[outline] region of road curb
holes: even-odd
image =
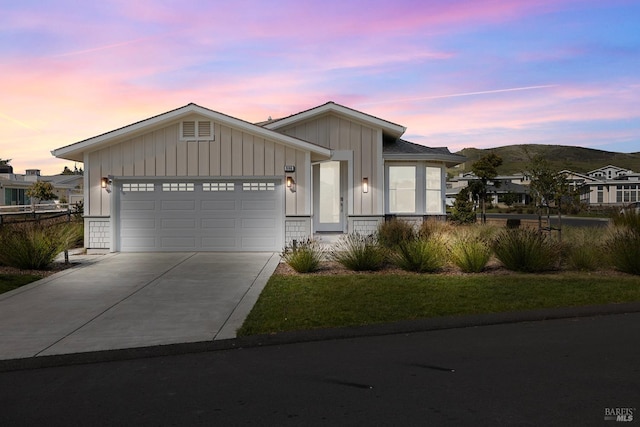
[[[554,308],[515,312],[511,312],[429,318],[363,326],[295,331],[210,341],[152,346],[124,349],[44,356],[16,359],[0,360],[0,372],[47,368],[84,364],[99,363],[206,352],[291,344],[307,342],[401,334],[526,322],[627,314],[640,312],[640,302],[564,308]]]

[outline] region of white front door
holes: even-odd
[[[340,161],[328,161],[314,166],[314,227],[316,231],[325,232],[331,231],[336,232],[342,232],[344,229],[344,210],[345,206],[344,193],[344,175]]]

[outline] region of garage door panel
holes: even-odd
[[[156,220],[152,218],[150,219],[143,219],[133,218],[126,221],[124,225],[122,226],[122,230],[127,233],[134,232],[140,230],[140,231],[145,230],[156,230]]]
[[[192,250],[196,245],[196,241],[195,237],[183,237],[177,236],[175,237],[163,237],[160,239],[161,247],[168,249],[185,249]]]
[[[236,225],[236,218],[208,218],[201,220],[201,229],[204,231],[211,229],[215,230],[224,229],[235,229]]]
[[[276,229],[276,223],[274,219],[268,218],[241,218],[241,229]]]
[[[140,200],[135,201],[127,201],[122,203],[121,208],[122,211],[151,211],[155,210],[156,206],[156,202],[153,200],[146,201]]]
[[[196,219],[168,218],[164,218],[161,222],[162,229],[177,229],[181,230],[186,229],[196,229]]]
[[[195,211],[195,200],[174,200],[176,201],[168,200],[163,200],[161,203],[161,209],[165,211],[191,211],[191,212]]]
[[[201,209],[203,212],[210,211],[214,212],[219,211],[235,211],[237,208],[237,204],[235,200],[207,200],[203,201],[202,200]],[[215,193],[216,195],[219,193]]]
[[[262,182],[255,188],[269,187],[277,190],[262,190],[242,191],[245,182],[256,182],[249,179],[236,179],[232,185],[228,179],[219,185],[210,180],[207,185],[194,181],[190,187],[193,191],[118,192],[120,199],[119,220],[119,251],[231,251],[254,250],[277,251],[282,249],[284,202],[283,186]],[[204,188],[228,188],[224,191],[209,191]],[[156,184],[156,189],[165,187]],[[193,182],[185,179],[184,183]]]
[[[267,210],[275,210],[276,206],[275,205],[275,201],[259,200],[243,200],[242,203],[241,208],[243,211],[250,210],[256,210],[260,211]]]

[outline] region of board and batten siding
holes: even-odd
[[[379,209],[382,205],[382,176],[378,161],[382,155],[382,130],[373,128],[332,114],[324,116],[279,129],[278,131],[294,137],[308,141],[333,150],[350,150],[354,152],[353,161],[354,189],[353,194],[353,215],[372,215],[379,214]],[[369,186],[369,193],[363,193],[361,188],[362,178],[368,178]]]
[[[174,178],[233,177],[247,176],[254,177],[285,177],[284,168],[285,164],[295,166],[296,192],[286,191],[286,215],[309,215],[310,180],[308,168],[310,156],[307,152],[227,126],[214,121],[214,141],[184,141],[179,138],[180,121],[174,123],[89,153],[86,157],[88,164],[85,168],[89,174],[88,204],[85,208],[89,216],[110,216],[110,194],[100,188],[101,177],[112,175],[116,177],[170,177]],[[208,120],[194,115],[183,120]]]

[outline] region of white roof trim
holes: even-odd
[[[70,160],[79,161],[84,161],[83,153],[87,151],[92,150],[133,133],[138,133],[166,122],[169,122],[194,113],[242,130],[303,150],[329,157],[331,154],[331,150],[309,142],[273,131],[233,117],[191,103],[185,106],[115,130],[63,147],[51,151],[53,156]]]
[[[290,116],[282,119],[274,120],[273,122],[264,124],[265,128],[274,130],[280,128],[303,121],[328,112],[336,113],[344,115],[357,121],[362,122],[370,126],[382,128],[385,133],[398,138],[406,131],[406,127],[394,123],[332,102],[329,102],[322,105]]]

